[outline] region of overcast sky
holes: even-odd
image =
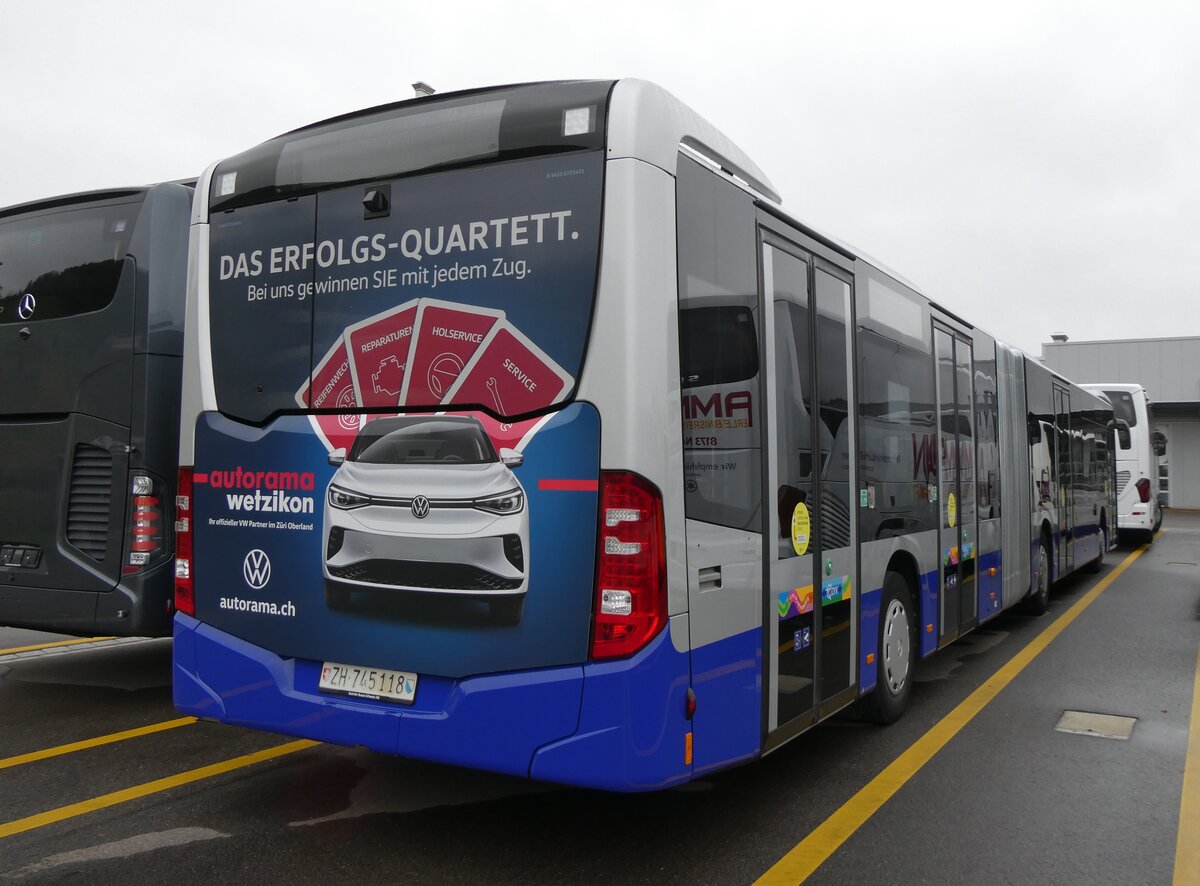
[[[741,145],[764,169],[793,215],[882,261],[956,312],[1036,355],[1051,332],[1066,331],[1072,340],[1200,335],[1200,2],[1011,2],[992,4],[914,2],[666,3],[433,2],[425,3],[79,2],[4,0],[0,13],[3,122],[0,126],[0,206],[81,190],[196,176],[210,163],[289,129],[343,112],[412,96],[411,82],[424,79],[440,91],[541,79],[639,77],[655,81],[688,103]]]

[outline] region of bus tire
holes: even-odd
[[[1158,532],[1161,528],[1163,520],[1163,510],[1160,505],[1157,509],[1156,518],[1151,533],[1151,537]]]
[[[515,626],[520,622],[523,612],[525,597],[521,596],[499,598],[487,601],[493,621],[506,626]]]
[[[1101,527],[1098,532],[1100,543],[1100,549],[1096,558],[1088,563],[1083,569],[1088,573],[1093,574],[1098,573],[1102,569],[1108,544],[1107,528]]]
[[[1039,541],[1037,558],[1038,562],[1038,584],[1036,589],[1025,599],[1023,607],[1028,614],[1039,616],[1044,614],[1048,608],[1050,577],[1049,557],[1045,538]]]
[[[870,720],[883,724],[890,724],[900,719],[907,707],[911,694],[917,621],[908,582],[899,573],[888,571],[885,576],[881,597],[878,639],[878,659],[875,691],[867,697],[864,712]]]

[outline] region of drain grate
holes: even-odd
[[[1068,710],[1062,716],[1055,727],[1056,731],[1074,734],[1086,735],[1119,740],[1127,740],[1131,737],[1137,718]]]

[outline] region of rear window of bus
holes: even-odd
[[[59,318],[101,310],[113,301],[140,201],[115,205],[93,206],[0,219],[0,324],[31,322]],[[23,318],[19,309],[23,299],[32,295],[33,311]]]

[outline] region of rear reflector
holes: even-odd
[[[603,471],[600,480],[600,522],[591,655],[594,660],[628,656],[643,648],[665,625],[667,617],[664,526],[661,493],[644,478],[629,472]]]
[[[176,501],[176,519],[175,610],[191,616],[195,615],[192,520],[193,467],[179,467]]]

